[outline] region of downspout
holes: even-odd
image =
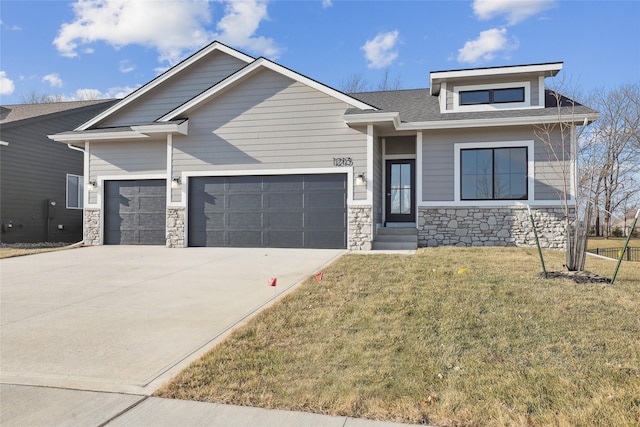
[[[69,143],[67,144],[68,148],[85,153],[85,150],[83,148],[77,147]]]

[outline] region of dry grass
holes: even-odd
[[[508,248],[435,248],[420,250],[416,256],[374,255],[345,255],[326,270],[320,284],[310,277],[300,288],[232,334],[230,338],[178,375],[173,381],[158,392],[159,396],[415,423],[429,423],[445,426],[559,425],[623,426],[640,424],[640,263],[623,263],[616,285],[577,285],[570,281],[541,279],[536,250]],[[588,257],[588,269],[609,277],[615,263]],[[549,269],[561,270],[564,253],[544,252]]]
[[[39,245],[37,244],[31,244],[27,245],[4,245],[0,246],[0,259],[21,256],[29,255],[60,250],[69,249],[69,244],[52,244],[54,245],[48,244]]]
[[[605,248],[622,248],[626,242],[626,238],[611,238],[607,239],[590,237],[588,240],[588,249]],[[629,247],[640,247],[640,238],[632,238],[629,243]]]

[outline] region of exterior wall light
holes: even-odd
[[[355,184],[358,186],[361,186],[366,185],[366,176],[364,172],[360,173],[356,176]]]
[[[88,189],[92,191],[95,191],[97,187],[97,182],[94,180],[89,180],[88,183]]]
[[[177,177],[173,177],[172,180],[172,188],[178,188],[180,186],[181,182],[181,178],[179,176]]]

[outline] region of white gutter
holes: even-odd
[[[413,131],[428,130],[485,127],[506,126],[516,126],[546,124],[562,122],[570,122],[574,123],[583,120],[587,122],[594,121],[598,116],[593,114],[572,115],[556,116],[558,115],[502,118],[480,119],[445,120],[418,122],[410,122],[404,123],[399,121],[399,113],[364,113],[366,114],[343,115],[343,119],[349,125],[359,125],[392,122],[395,129],[399,131],[408,130]]]

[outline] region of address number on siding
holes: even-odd
[[[353,159],[350,157],[343,157],[339,158],[333,158],[333,165],[337,167],[352,166],[353,166]]]

